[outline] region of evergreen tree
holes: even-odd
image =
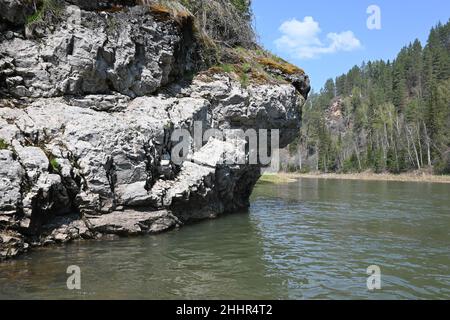
[[[421,169],[432,165],[437,173],[450,173],[450,21],[444,25],[439,24],[431,30],[425,47],[417,39],[401,50],[394,61],[370,61],[354,67],[347,73],[334,79],[329,79],[319,94],[311,94],[308,106],[304,112],[304,121],[298,147],[306,150],[313,155],[315,150],[317,162],[316,168],[323,171],[358,171],[368,169],[378,172],[387,171],[398,173],[407,170]],[[331,105],[341,109],[330,112]]]

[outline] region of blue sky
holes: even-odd
[[[440,21],[445,24],[450,17],[450,1],[446,0],[409,1],[403,0],[342,0],[338,1],[324,0],[253,0],[253,9],[255,17],[255,26],[261,42],[266,48],[289,61],[303,68],[311,78],[311,82],[314,90],[319,90],[328,78],[333,78],[348,71],[355,64],[359,65],[364,61],[383,59],[393,59],[402,47],[418,38],[424,45],[430,29]],[[367,8],[372,5],[380,7],[381,19],[381,29],[370,30],[367,26],[368,15]]]

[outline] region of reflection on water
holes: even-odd
[[[115,240],[78,242],[71,245],[39,249],[19,259],[0,264],[0,298],[4,298],[157,299],[195,298],[218,299],[279,299],[428,298],[450,299],[450,186],[438,184],[302,179],[297,182],[283,185],[259,184],[253,193],[250,214],[240,213],[192,225],[162,235]],[[382,268],[382,291],[368,292],[366,285],[366,267],[376,264]],[[70,265],[81,266],[82,290],[73,292],[66,289],[66,268]]]

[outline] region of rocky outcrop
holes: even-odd
[[[156,211],[147,211],[143,212],[127,210],[123,212],[116,212],[95,217],[88,220],[89,229],[102,234],[133,235],[162,232],[180,224],[179,223],[179,219],[170,212],[166,210]]]
[[[166,85],[189,70],[190,63],[185,60],[189,55],[181,52],[184,47],[190,45],[190,39],[185,39],[178,30],[178,26],[168,21],[155,21],[146,8],[139,6],[115,13],[85,11],[75,6],[67,6],[59,19],[66,21],[52,27],[53,31],[50,37],[42,26],[27,25],[25,35],[17,34],[10,35],[11,39],[1,42],[0,49],[2,56],[0,67],[0,78],[4,78],[3,92],[15,97],[47,98],[68,95],[109,94],[118,93],[132,98],[151,94],[161,87]]]
[[[33,13],[31,6],[27,6],[25,2],[20,0],[4,0],[0,2],[0,13],[1,11],[0,22],[2,26],[5,23],[12,25],[23,25],[26,21],[28,16]],[[6,28],[5,26],[1,29]]]
[[[302,105],[305,99],[296,85],[285,83],[250,84],[245,86],[231,75],[220,73],[206,75],[199,71],[198,48],[191,29],[169,19],[157,19],[145,7],[133,6],[117,12],[89,11],[73,5],[64,5],[63,23],[52,25],[52,29],[32,30],[13,28],[0,36],[0,84],[2,97],[0,104],[0,257],[10,257],[25,251],[31,246],[94,238],[107,234],[130,235],[157,233],[181,226],[188,222],[246,209],[253,186],[260,177],[260,165],[229,162],[230,158],[245,158],[245,140],[238,138],[224,140],[212,137],[197,147],[193,141],[188,141],[188,156],[182,164],[173,160],[172,152],[176,144],[171,138],[174,131],[182,129],[194,136],[196,120],[202,124],[202,133],[209,129],[279,129],[281,148],[293,140],[299,129]],[[198,74],[188,81],[183,76],[194,71]],[[306,78],[303,87],[310,87]]]

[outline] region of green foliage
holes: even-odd
[[[58,18],[62,15],[63,6],[60,0],[37,0],[33,2],[36,6],[36,9],[34,13],[27,17],[27,25],[29,26],[37,24],[45,24],[47,18],[49,19]]]
[[[245,73],[249,73],[252,69],[252,67],[250,63],[246,63],[242,64],[242,68],[241,66],[243,72]]]
[[[0,140],[0,150],[3,150],[8,148],[9,146],[7,142],[5,140],[1,139]]]
[[[370,169],[378,173],[386,171],[394,173],[433,167],[435,172],[441,174],[450,174],[450,20],[446,25],[439,24],[431,30],[429,38],[425,47],[417,40],[402,49],[394,61],[373,61],[354,67],[347,73],[334,79],[329,79],[319,94],[311,94],[309,100],[310,107],[304,109],[303,126],[301,130],[302,145],[291,147],[306,149],[311,145],[316,146],[317,166],[322,171],[352,172]]]
[[[349,158],[344,161],[343,167],[342,169],[343,173],[350,173],[359,172],[359,165],[358,158],[355,152]]]
[[[55,157],[51,157],[50,161],[50,165],[54,173],[55,172],[59,172],[60,170],[60,166],[56,158]]]
[[[384,171],[385,167],[383,155],[383,151],[382,149],[378,149],[374,152],[373,165],[373,169],[375,173],[381,173]]]
[[[250,1],[248,0],[230,0],[229,2],[236,10],[242,14],[249,14],[251,9],[250,6]],[[198,5],[203,1],[201,0],[179,0],[180,3],[184,6],[190,10],[194,11]],[[206,1],[210,1],[212,0],[208,0]]]
[[[292,156],[296,153],[298,149],[299,143],[300,142],[298,136],[288,147],[289,154]]]
[[[449,150],[444,157],[440,159],[437,162],[434,168],[436,174],[450,175],[450,148]]]
[[[219,66],[225,74],[226,73],[231,73],[235,71],[233,65],[229,64],[223,64]]]
[[[241,46],[249,48],[255,47],[255,34],[251,24],[251,14],[250,1],[246,0],[178,0],[182,5],[190,11],[195,18],[194,24],[197,31],[213,42],[217,43],[220,46],[232,47]],[[169,2],[174,2],[174,0],[159,0],[157,1],[165,5]]]
[[[239,75],[239,79],[242,87],[244,87],[244,88],[248,86],[250,81],[250,79],[248,75],[249,74],[244,73],[240,73]]]
[[[323,90],[322,93],[327,99],[331,101],[336,95],[336,89],[335,84],[333,79],[328,79],[326,82]]]
[[[301,69],[291,64],[260,48],[255,49],[251,49],[238,46],[234,48],[221,48],[218,63],[211,67],[201,74],[208,76],[222,73],[233,74],[243,87],[247,87],[251,83],[256,84],[287,83],[286,76],[297,72],[304,73]],[[278,73],[283,69],[288,71],[285,73]],[[273,72],[272,68],[276,68],[277,72]]]
[[[231,0],[232,5],[240,12],[244,14],[248,14],[250,11],[250,6],[249,8],[250,1],[246,0]]]
[[[302,174],[310,173],[312,171],[309,165],[303,165],[302,168],[297,171],[298,172]]]
[[[42,20],[42,17],[43,15],[41,10],[39,10],[37,11],[31,15],[27,17],[27,25],[29,25]]]
[[[304,74],[304,71],[296,66],[285,61],[278,57],[271,55],[273,56],[265,56],[258,58],[258,60],[259,64],[265,67],[268,67],[272,69],[278,70],[285,74],[293,74],[300,73]]]
[[[390,173],[400,174],[400,167],[399,158],[396,154],[394,149],[392,148],[391,148],[387,151],[386,168]]]
[[[299,167],[297,165],[290,163],[288,163],[286,168],[286,172],[291,173],[295,173],[299,171]]]

